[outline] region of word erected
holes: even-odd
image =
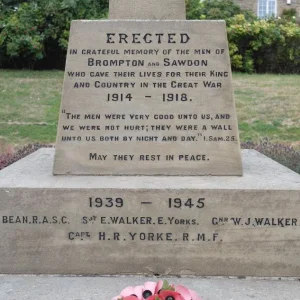
[[[122,43],[129,44],[127,43],[139,44],[143,43],[148,44],[155,43],[162,44],[160,43],[177,44],[175,43],[185,44],[189,42],[190,38],[190,36],[186,33],[176,34],[178,33],[157,33],[155,34],[147,33],[143,35],[140,33],[134,33],[130,34],[122,33],[115,34],[117,33],[107,33],[107,38],[106,43],[111,44],[117,43],[122,44]]]

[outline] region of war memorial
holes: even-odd
[[[197,276],[265,276],[269,277],[300,276],[300,179],[299,175],[254,150],[240,150],[240,146],[232,82],[228,45],[224,21],[185,21],[184,1],[176,0],[155,1],[111,0],[110,20],[72,21],[56,145],[55,149],[42,149],[10,166],[0,172],[1,217],[0,274],[116,275]]]

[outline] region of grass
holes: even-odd
[[[48,71],[0,70],[0,139],[4,139],[8,144],[19,145],[36,142],[45,143],[54,143],[55,141],[63,78],[63,71]],[[251,75],[235,73],[233,79],[241,140],[246,141],[250,140],[257,141],[264,137],[268,137],[276,142],[286,143],[300,149],[300,75]]]
[[[300,75],[260,75],[234,74],[233,79],[237,110],[241,140],[246,141],[250,140],[257,141],[264,137],[267,137],[277,142],[287,143],[300,149]]]
[[[63,71],[24,71],[0,70],[0,137],[4,138],[7,142],[15,145],[35,142],[48,143],[53,143],[55,140],[62,85],[63,77]]]

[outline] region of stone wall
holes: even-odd
[[[295,8],[297,11],[297,17],[299,20],[300,16],[300,0],[291,0],[291,4],[289,5],[287,5],[287,0],[277,0],[277,14],[279,17],[282,13],[284,9],[290,9]],[[256,15],[257,13],[257,8],[258,0],[234,0],[236,3],[240,5],[242,9],[252,10]]]
[[[278,4],[277,10],[279,17],[282,14],[283,10],[288,9],[289,9],[293,8],[297,10],[297,17],[299,20],[300,16],[300,0],[291,0],[291,4],[289,5],[287,5],[287,1],[285,0],[277,0]]]
[[[240,5],[241,8],[247,10],[251,10],[255,12],[256,12],[257,2],[257,0],[234,0],[234,2],[235,2],[239,5]]]

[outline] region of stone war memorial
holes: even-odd
[[[128,274],[160,275],[247,276],[300,276],[300,179],[299,175],[254,150],[240,150],[240,146],[225,21],[185,21],[185,4],[183,0],[110,0],[110,20],[72,21],[56,143],[56,149],[42,149],[8,167],[0,172],[1,217],[0,273],[13,274],[123,275]]]

